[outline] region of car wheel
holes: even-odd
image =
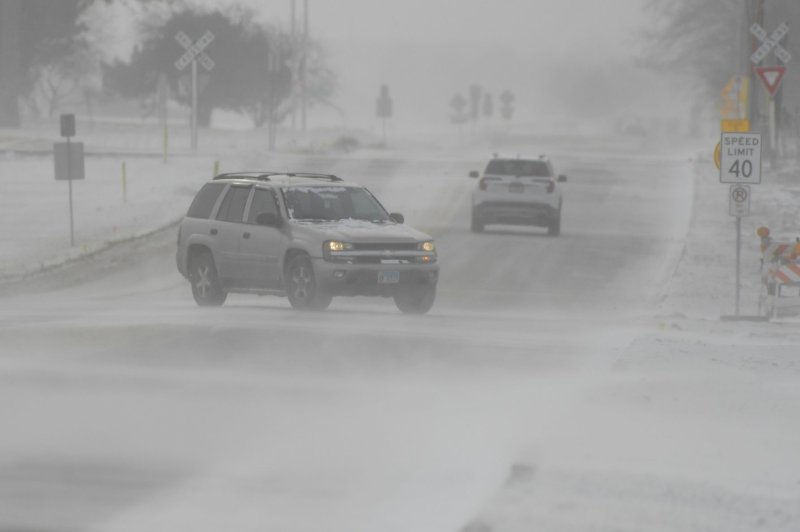
[[[482,219],[473,211],[471,218],[471,231],[475,233],[480,233],[484,231],[484,227],[485,225]]]
[[[299,310],[324,310],[331,304],[332,296],[321,291],[316,281],[311,261],[307,255],[298,255],[289,262],[286,272],[286,292],[292,307]]]
[[[219,281],[215,265],[213,258],[209,252],[201,252],[194,255],[191,261],[190,276],[193,297],[199,306],[221,306],[225,301],[227,297],[227,293],[223,290]]]
[[[548,226],[548,236],[559,236],[561,228],[561,210],[559,207],[556,217],[552,220]]]
[[[436,285],[426,285],[411,288],[398,292],[394,296],[394,300],[397,307],[400,311],[406,314],[425,314],[432,308],[436,295]]]

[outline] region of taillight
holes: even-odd
[[[547,193],[553,193],[555,189],[555,182],[551,180],[551,181],[548,182],[547,189]]]
[[[487,190],[487,181],[485,177],[482,177],[479,181],[479,190]]]

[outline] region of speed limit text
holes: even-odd
[[[756,150],[760,150],[760,138],[751,136],[724,136],[723,141],[727,156],[736,157],[750,157],[754,155]]]

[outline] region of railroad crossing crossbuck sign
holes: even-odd
[[[779,43],[789,31],[788,24],[782,23],[770,36],[759,24],[755,23],[750,27],[750,32],[761,42],[761,46],[751,55],[751,62],[757,65],[773,51],[777,58],[787,65],[791,60],[791,54]]]
[[[214,39],[213,33],[207,31],[194,45],[186,33],[180,31],[175,36],[176,40],[187,51],[176,61],[175,65],[178,70],[182,70],[194,60],[197,60],[207,71],[211,71],[215,67],[215,62],[203,51]]]
[[[731,185],[729,196],[730,201],[729,206],[729,213],[731,216],[742,217],[749,216],[750,212],[750,187],[747,185]]]
[[[723,132],[721,142],[720,167],[720,182],[734,184],[761,184],[761,133],[747,133]]]
[[[198,97],[198,63],[204,67],[207,71],[211,71],[215,65],[214,61],[203,51],[214,39],[214,34],[208,31],[196,42],[193,44],[190,38],[184,32],[180,31],[175,36],[177,41],[185,50],[184,54],[174,63],[179,72],[191,64],[192,109],[191,118],[191,147],[193,151],[197,150]]]

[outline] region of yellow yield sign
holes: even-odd
[[[721,132],[750,132],[750,121],[746,119],[722,119],[721,122]]]

